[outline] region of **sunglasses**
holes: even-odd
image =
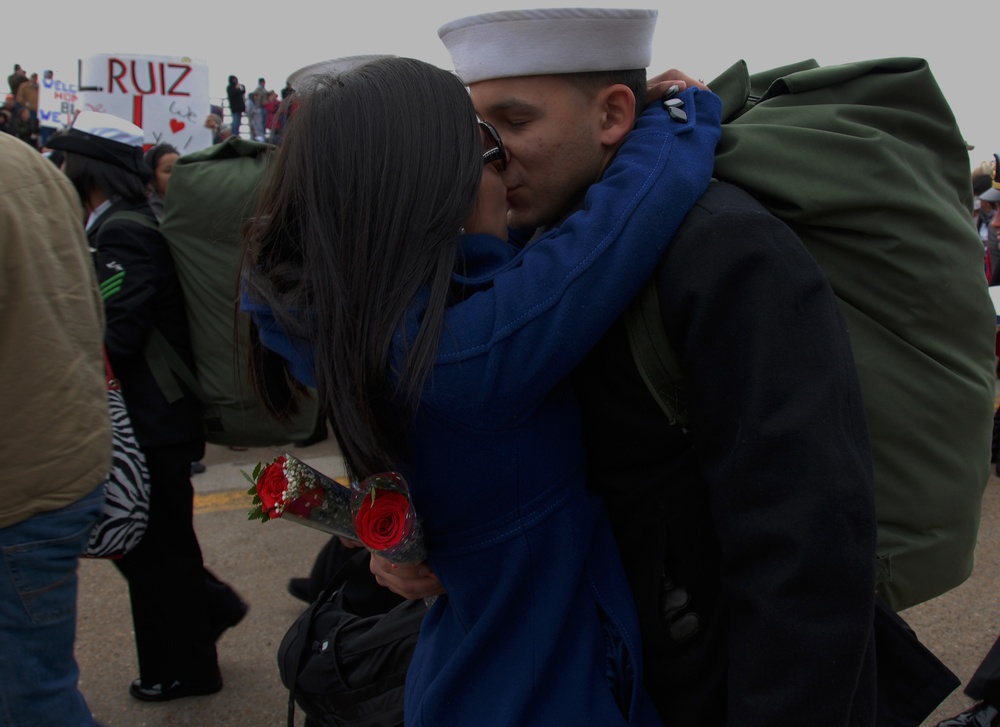
[[[479,121],[479,125],[484,133],[484,145],[483,162],[484,166],[490,164],[496,164],[499,171],[504,171],[507,167],[507,154],[499,134],[494,126],[488,122],[483,121]]]

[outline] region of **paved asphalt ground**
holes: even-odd
[[[250,471],[257,461],[274,457],[274,450],[254,449],[240,452],[210,445],[204,461],[207,471],[194,477],[196,492],[196,526],[208,568],[233,585],[251,605],[245,621],[222,636],[217,646],[225,687],[219,694],[159,704],[140,703],[129,696],[126,688],[138,676],[126,583],[113,566],[105,561],[83,561],[80,571],[80,600],[77,656],[81,671],[81,688],[96,717],[107,727],[280,727],[286,724],[287,694],[278,677],[275,654],[286,629],[305,606],[286,592],[288,578],[307,575],[315,555],[329,536],[304,526],[279,520],[263,524],[245,519],[250,504],[241,470]],[[987,488],[974,572],[967,582],[947,594],[902,613],[923,641],[966,683],[1000,631],[1000,480],[992,478]],[[308,448],[289,451],[333,477],[343,474],[342,463],[331,439]],[[928,727],[964,709],[971,703],[959,690],[951,695],[924,726]],[[304,723],[301,713],[297,714],[296,726]]]

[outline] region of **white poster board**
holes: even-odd
[[[79,90],[82,102],[76,108],[110,113],[132,122],[143,129],[147,146],[163,143],[172,144],[182,155],[210,146],[212,142],[211,131],[203,126],[209,111],[209,81],[207,64],[184,57],[117,54],[99,54],[81,61]]]
[[[38,108],[38,120],[40,126],[58,129],[70,125],[74,118],[79,100],[79,94],[77,84],[60,79],[42,79],[39,85]]]

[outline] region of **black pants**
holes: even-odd
[[[972,699],[985,701],[994,707],[1000,710],[1000,637],[993,645],[973,675],[964,691]]]
[[[212,633],[209,576],[203,565],[202,553],[193,527],[193,489],[190,479],[190,463],[203,457],[205,447],[200,441],[175,445],[144,448],[151,481],[150,517],[147,531],[134,550],[114,563],[128,580],[140,675],[144,687],[162,683],[168,685],[174,680],[203,683],[216,681],[219,677],[216,651]]]

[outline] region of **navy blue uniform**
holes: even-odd
[[[655,273],[666,336],[680,361],[690,416],[689,434],[670,424],[648,392],[633,361],[623,321],[616,324],[574,375],[588,437],[588,480],[608,501],[616,537],[638,605],[643,630],[647,686],[666,723],[693,726],[807,724],[826,727],[874,724],[873,634],[875,526],[870,440],[854,360],[843,316],[823,273],[793,232],[740,189],[715,182],[685,220]],[[663,621],[660,600],[663,577],[690,596],[688,605]],[[683,642],[670,638],[669,629],[684,614],[697,614],[701,630]]]

